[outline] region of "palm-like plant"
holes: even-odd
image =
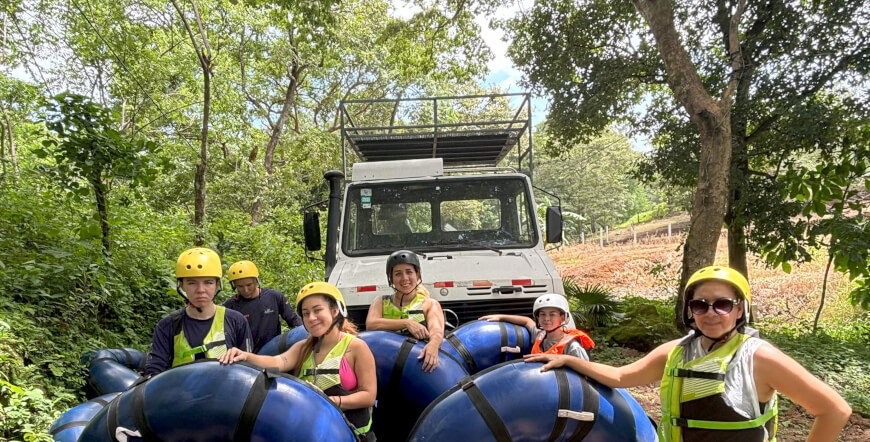
[[[565,294],[569,301],[575,320],[581,328],[592,329],[611,325],[623,316],[621,302],[613,296],[611,290],[599,284],[581,286],[574,280],[566,277],[563,282]]]

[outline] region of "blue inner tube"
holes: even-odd
[[[82,361],[88,365],[89,373],[88,384],[97,395],[120,392],[127,389],[140,378],[138,371],[144,369],[145,357],[141,351],[129,348],[121,348],[119,349],[102,349],[89,351],[82,357]]]
[[[513,360],[522,359],[522,355],[530,352],[533,338],[525,327],[505,322],[491,322],[479,320],[464,324],[445,337],[441,349],[461,361],[470,375],[500,363]]]
[[[309,337],[309,334],[305,328],[301,326],[298,326],[286,332],[279,334],[266,343],[257,354],[271,356],[276,356],[283,353],[294,344]]]
[[[608,388],[588,380],[572,370],[562,368],[540,373],[543,364],[514,361],[498,365],[462,380],[454,387],[436,400],[425,410],[410,433],[409,441],[471,440],[478,441],[526,440],[535,441],[657,441],[655,427],[636,400],[624,390]],[[591,421],[587,421],[575,412],[590,412],[595,418]]]
[[[50,428],[49,432],[55,441],[64,442],[76,442],[85,427],[93,417],[118,395],[117,393],[110,393],[90,400],[71,408],[62,414],[53,424]]]
[[[375,359],[378,384],[377,404],[373,414],[373,429],[378,438],[382,440],[404,440],[422,411],[434,400],[447,391],[468,374],[460,362],[444,351],[439,352],[439,364],[434,371],[427,373],[422,370],[422,360],[418,359],[426,343],[396,333],[383,331],[368,331],[360,334],[371,350]]]
[[[267,441],[354,441],[355,437],[352,427],[340,410],[316,387],[295,377],[243,363],[224,366],[213,360],[202,360],[172,368],[121,394],[95,416],[82,432],[81,441],[112,441],[117,431],[139,431],[142,435],[141,440],[230,441],[236,440]]]

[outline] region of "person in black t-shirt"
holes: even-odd
[[[248,321],[253,338],[254,353],[258,352],[261,348],[273,338],[281,333],[280,317],[284,319],[288,326],[292,328],[302,325],[302,321],[297,315],[286,299],[281,291],[261,287],[258,269],[252,261],[240,261],[233,264],[228,271],[228,280],[237,293],[223,303],[224,307],[240,312]]]

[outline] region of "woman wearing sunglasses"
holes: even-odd
[[[723,266],[709,266],[698,271],[690,277],[685,290],[683,321],[691,330],[686,337],[663,344],[636,362],[620,367],[613,367],[563,355],[541,354],[524,356],[527,362],[538,361],[546,363],[540,371],[566,366],[611,388],[627,388],[661,381],[662,423],[658,429],[664,441],[728,441],[743,442],[776,440],[777,391],[800,405],[816,417],[808,441],[835,441],[851,414],[851,408],[836,391],[810,373],[793,359],[762,339],[748,335],[746,329],[750,311],[751,296],[748,282],[739,272]]]

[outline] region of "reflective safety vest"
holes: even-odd
[[[340,365],[350,343],[355,337],[350,334],[343,334],[339,341],[329,352],[319,365],[315,364],[313,351],[305,360],[300,371],[300,378],[312,383],[323,391],[328,396],[346,396],[352,393],[342,387],[340,376]],[[371,408],[342,410],[347,418],[356,428],[356,434],[361,435],[369,432],[372,424],[372,412]]]
[[[425,300],[425,293],[418,289],[414,298],[409,304],[400,308],[395,306],[392,301],[392,295],[387,295],[383,296],[383,319],[408,319],[425,325],[426,320],[423,308],[423,304]]]
[[[206,358],[217,358],[226,353],[227,351],[224,329],[225,307],[221,306],[216,306],[216,312],[212,319],[212,323],[209,331],[203,340],[203,344],[197,347],[192,348],[184,336],[182,323],[183,319],[184,309],[180,309],[172,313],[172,318],[175,332],[173,344],[174,344],[174,354],[171,366],[174,367],[186,363],[194,361],[197,354],[202,353],[206,353]]]
[[[541,346],[544,339],[546,338],[547,332],[542,330],[537,335],[531,351],[532,354],[564,354],[565,349],[570,342],[577,340],[584,349],[588,350],[595,347],[594,342],[589,335],[582,331],[574,329],[566,329],[564,333],[563,337],[555,344],[545,351],[541,351]]]
[[[751,336],[740,333],[731,338],[720,348],[704,356],[688,362],[684,361],[684,349],[694,338],[693,334],[682,341],[669,353],[660,388],[660,395],[662,410],[662,424],[659,428],[661,439],[669,442],[714,440],[719,441],[750,442],[767,440],[765,434],[769,435],[771,442],[775,441],[777,417],[776,393],[768,409],[763,411],[761,416],[751,419],[740,414],[725,402],[725,379],[727,369],[737,351]],[[745,382],[755,382],[750,378]]]

